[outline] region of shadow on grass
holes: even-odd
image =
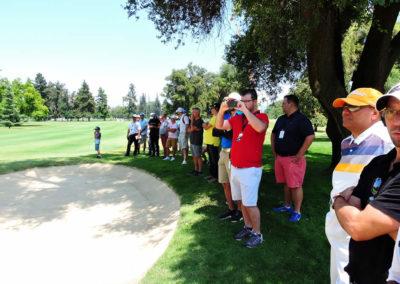
[[[136,157],[123,157],[123,153],[104,154],[100,161],[91,156],[42,160],[31,160],[0,165],[0,172],[24,169],[39,166],[51,166],[98,162],[121,165],[143,169],[167,183],[179,196],[181,203],[181,216],[177,230],[166,252],[150,270],[142,282],[147,283],[276,283],[327,283],[329,278],[329,246],[324,233],[324,221],[328,206],[330,186],[330,172],[326,171],[329,166],[330,156],[312,152],[308,156],[308,167],[304,184],[304,201],[302,209],[302,220],[298,223],[289,223],[287,214],[274,212],[272,208],[282,204],[283,196],[282,186],[275,183],[273,168],[273,159],[269,145],[264,145],[263,174],[259,192],[259,206],[261,214],[261,229],[265,243],[254,249],[248,249],[243,246],[243,242],[238,242],[233,239],[234,234],[241,230],[243,223],[232,223],[218,220],[217,216],[227,209],[221,185],[215,183],[210,184],[201,177],[193,177],[189,173],[193,168],[191,158],[188,165],[181,165],[181,156],[172,162],[140,155]]]

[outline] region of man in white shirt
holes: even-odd
[[[125,155],[125,156],[129,156],[130,154],[131,144],[134,143],[135,147],[134,151],[133,156],[136,156],[139,150],[139,146],[138,139],[140,139],[141,131],[141,126],[139,122],[137,121],[137,117],[136,115],[132,115],[132,120],[129,125],[127,133],[127,138],[128,142],[127,149]]]
[[[180,118],[179,130],[179,135],[178,139],[179,147],[182,151],[183,155],[183,160],[182,164],[187,164],[188,148],[188,139],[189,123],[189,119],[187,115],[186,116],[186,111],[181,107],[179,107],[176,112],[177,112]]]
[[[178,118],[174,115],[173,114],[170,118],[170,123],[169,123],[167,128],[168,136],[166,144],[166,156],[163,160],[169,160],[173,161],[175,160],[175,156],[177,149],[177,145],[178,135],[177,130],[178,132],[178,126],[176,122],[176,118]],[[169,148],[172,147],[173,149],[173,155],[170,159],[169,155],[170,151]]]

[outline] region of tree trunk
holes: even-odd
[[[400,3],[393,4],[393,3],[385,7],[381,6],[375,6],[371,28],[368,34],[365,45],[362,52],[359,63],[356,70],[353,75],[353,82],[352,89],[363,87],[369,87],[374,88],[384,93],[384,85],[396,60],[400,57],[400,34],[397,34],[392,40],[392,34],[400,9]]]
[[[320,20],[316,27],[310,35],[309,42],[307,46],[307,61],[310,86],[314,97],[316,97],[328,115],[328,121],[326,131],[328,136],[332,143],[332,152],[331,167],[334,167],[340,159],[341,155],[341,141],[350,133],[342,125],[341,111],[332,106],[333,101],[337,98],[346,96],[346,90],[344,86],[344,75],[341,48],[341,39],[340,28],[338,22],[337,10],[326,3],[325,6],[319,9],[318,16]],[[314,16],[309,14],[305,10],[305,15],[311,22]]]

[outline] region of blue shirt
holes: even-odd
[[[141,130],[141,135],[146,135],[147,133],[147,127],[144,131],[143,128],[146,126],[148,126],[148,121],[145,119],[141,120],[143,119],[140,119],[139,122],[141,126],[142,132]]]
[[[221,147],[224,148],[231,148],[232,146],[232,140],[230,139],[228,139],[224,137],[222,137],[221,143]],[[231,118],[232,117],[230,113],[226,113],[224,116],[224,120],[227,120]]]

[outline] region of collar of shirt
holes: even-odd
[[[353,135],[350,136],[351,140],[350,139],[350,144],[354,143],[358,145],[364,141],[369,135],[373,133],[377,133],[377,129],[383,127],[383,125],[382,121],[379,121],[375,123],[363,132],[356,138],[353,137]]]

